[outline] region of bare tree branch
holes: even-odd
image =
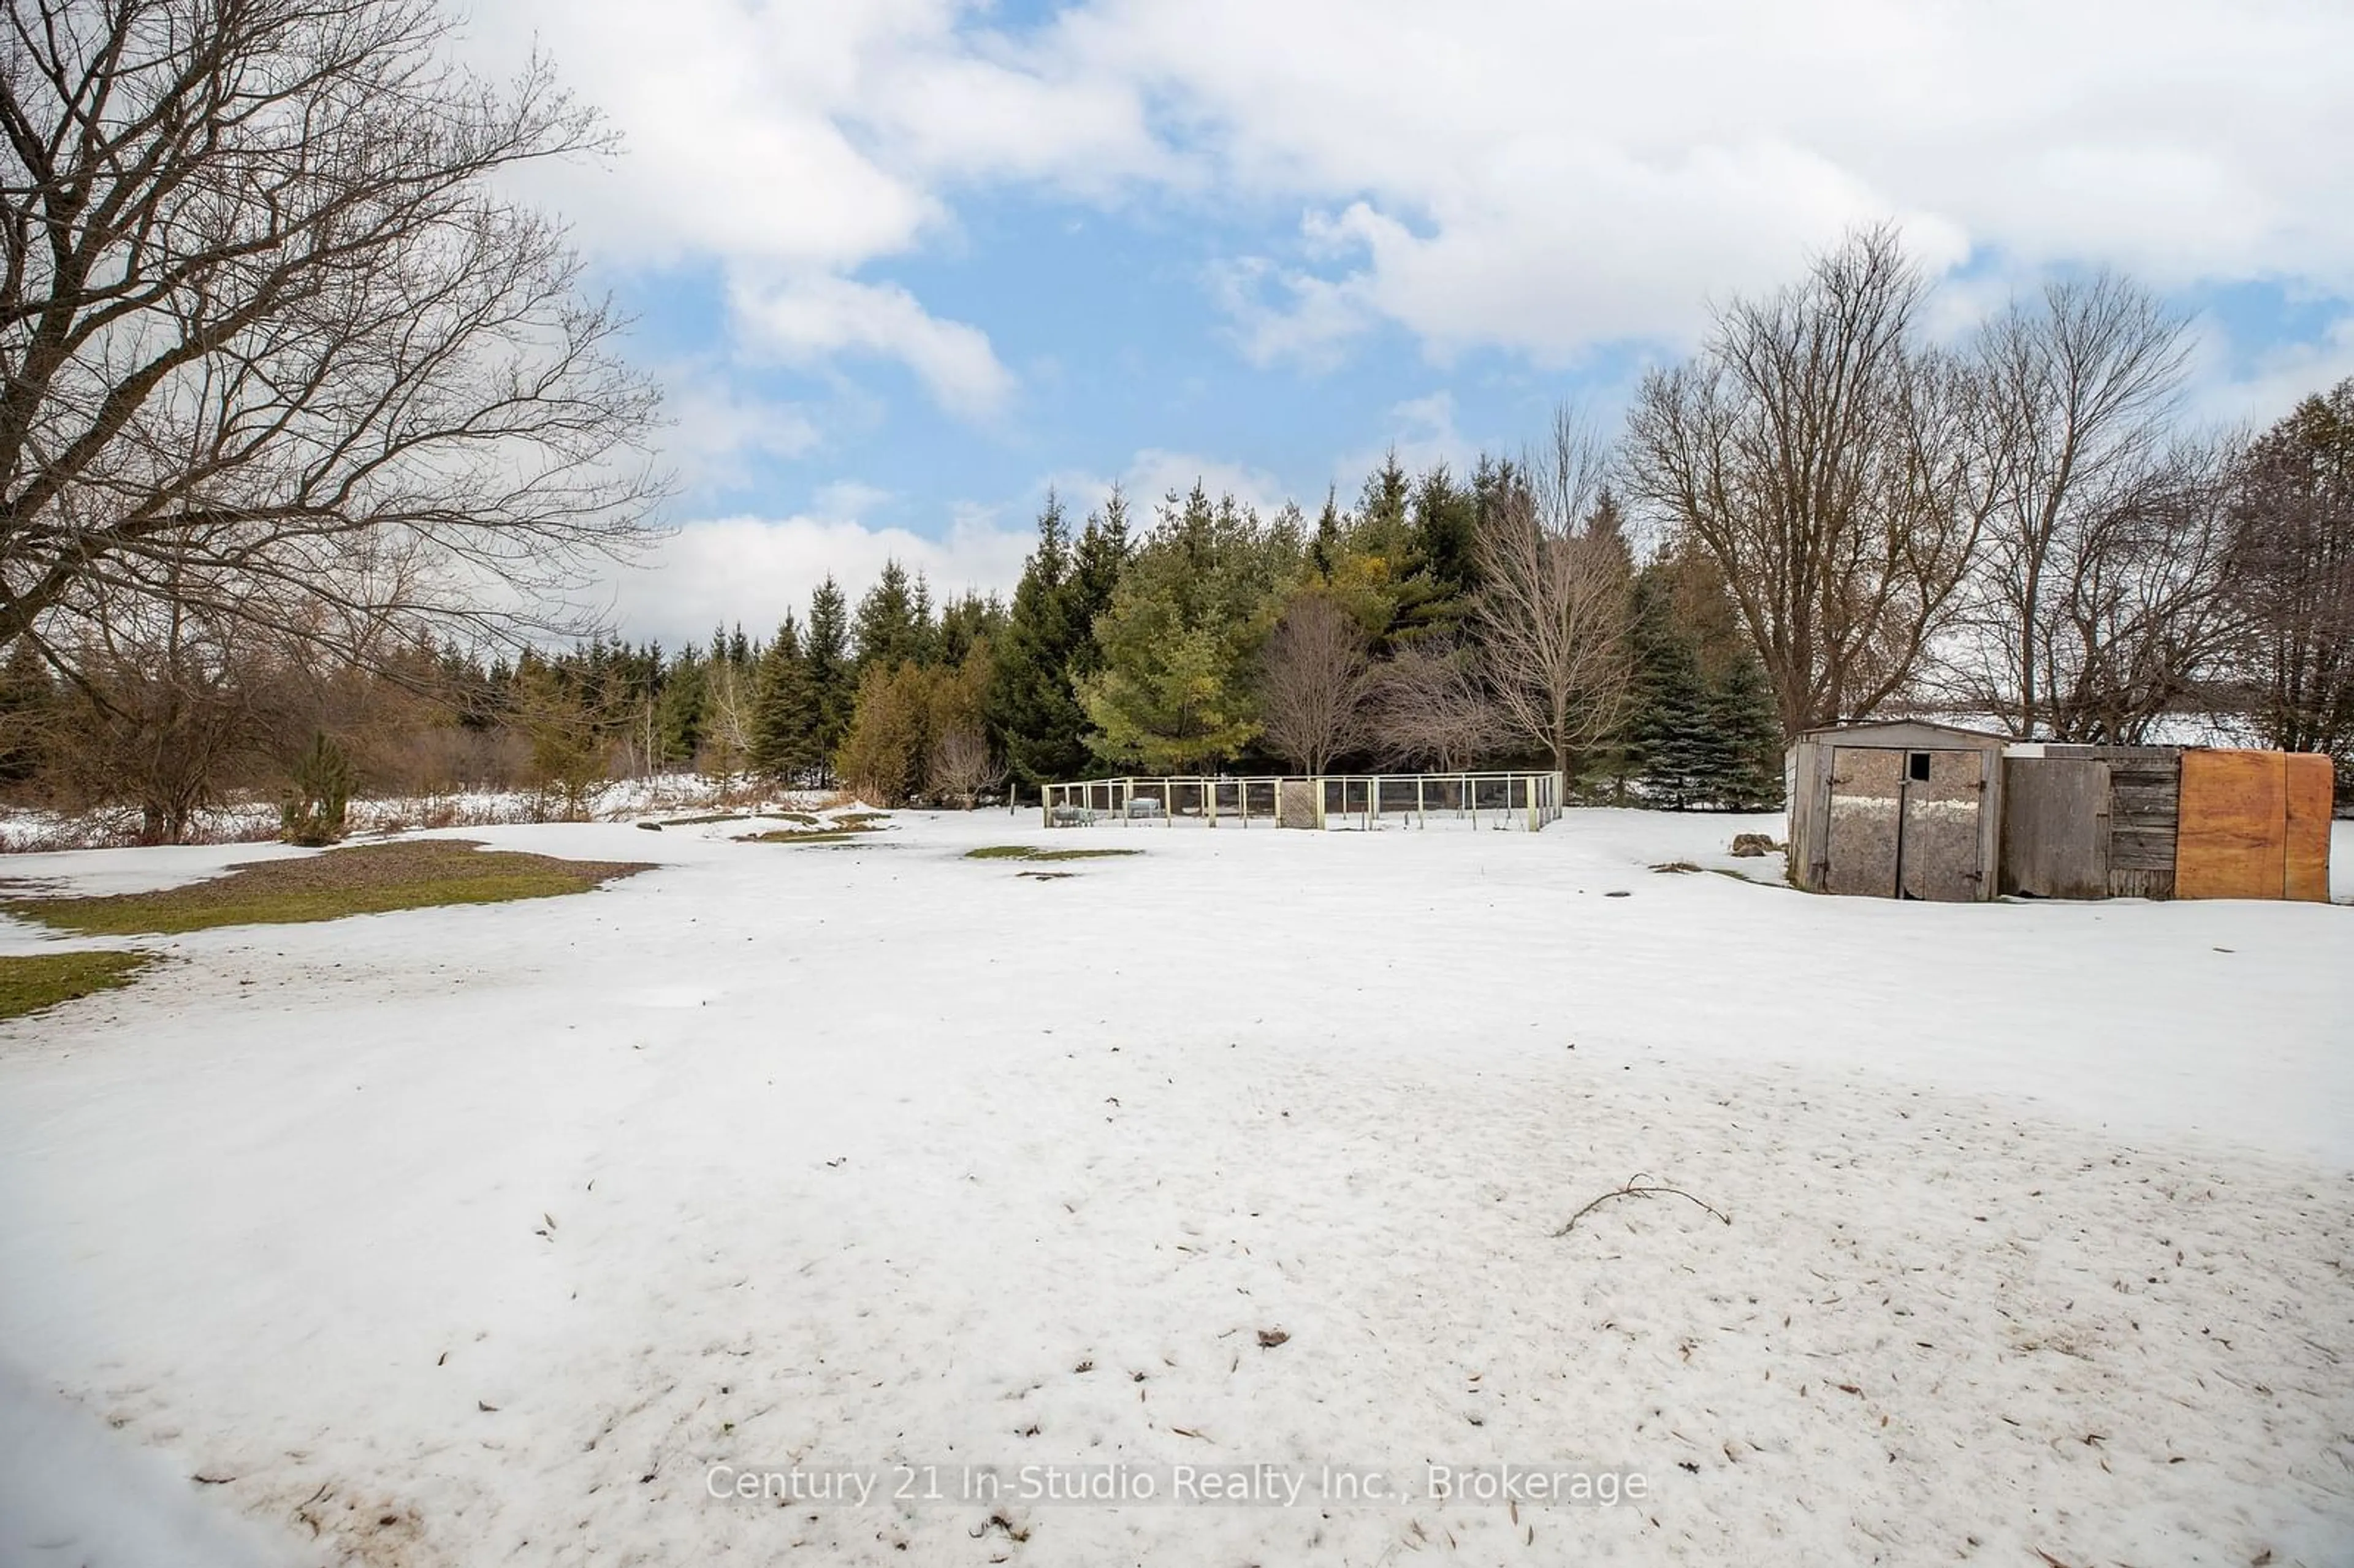
[[[1947,619],[1993,500],[1983,454],[1983,392],[1968,367],[1915,344],[1914,317],[1926,287],[1890,228],[1862,232],[1818,261],[1806,283],[1763,301],[1736,301],[1719,313],[1711,341],[1693,362],[1647,376],[1630,415],[1628,440],[1633,493],[1649,512],[1700,543],[1722,567],[1775,693],[1785,732],[1867,714],[1904,688]]]
[[[444,61],[445,22],[428,0],[58,0],[11,8],[0,96],[0,643],[28,634],[55,648],[126,601],[169,599],[296,636],[388,619],[572,630],[581,620],[563,600],[595,557],[631,549],[663,487],[643,450],[656,395],[612,353],[618,318],[577,292],[581,269],[554,225],[498,196],[497,176],[525,162],[598,152],[607,140],[538,61],[505,86],[482,82]]]
[[[1523,480],[1482,520],[1474,541],[1481,584],[1473,607],[1495,707],[1515,736],[1548,755],[1556,769],[1573,773],[1580,755],[1617,729],[1632,694],[1628,588],[1631,562],[1602,484],[1607,461],[1601,442],[1569,410],[1560,410],[1544,450],[1528,455],[1521,471]]]
[[[1367,634],[1356,620],[1324,592],[1309,591],[1293,598],[1272,633],[1263,658],[1263,735],[1277,754],[1312,775],[1325,772],[1334,758],[1356,747],[1364,737],[1373,673]]]

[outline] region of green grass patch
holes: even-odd
[[[789,810],[759,813],[763,820],[773,820],[788,821],[805,827],[814,828],[821,824],[821,820],[817,815],[804,811]]]
[[[0,958],[0,1021],[17,1018],[101,991],[127,986],[140,970],[154,960],[153,954],[120,951],[99,951]]]
[[[982,860],[1017,860],[1028,862],[1056,862],[1140,855],[1143,851],[1133,849],[1079,848],[1046,849],[1030,845],[991,845],[967,851],[965,858]]]
[[[652,823],[642,822],[639,825],[659,828],[696,826],[752,820],[749,815],[742,813],[716,813],[676,819],[672,819]]]
[[[885,812],[851,812],[835,816],[831,821],[829,827],[849,831],[872,831],[889,820]]]
[[[236,864],[223,876],[164,890],[108,896],[18,899],[0,905],[8,915],[84,934],[179,933],[235,925],[308,922],[420,907],[490,903],[580,893],[652,867],[644,863],[569,861],[525,853],[481,851],[472,840],[416,840],[340,849],[314,856]]]

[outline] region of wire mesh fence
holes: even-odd
[[[1049,828],[1150,824],[1323,829],[1452,828],[1539,831],[1562,814],[1562,776],[1546,770],[1451,773],[1243,777],[1214,776],[1121,777],[1044,785],[1042,791],[1043,821]]]

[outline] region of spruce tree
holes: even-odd
[[[818,745],[819,708],[798,626],[789,613],[759,662],[751,730],[750,765],[756,772],[786,784],[803,783],[819,772],[825,756]]]
[[[820,758],[830,760],[850,726],[858,678],[848,651],[849,623],[846,598],[830,573],[813,592],[801,650],[818,713],[816,735]]]
[[[1734,661],[1712,694],[1712,722],[1718,733],[1724,737],[1729,755],[1717,798],[1726,809],[1740,811],[1778,810],[1785,803],[1783,738],[1777,709],[1760,662],[1745,652]]]
[[[1079,737],[1086,720],[1072,689],[1070,671],[1073,598],[1066,589],[1075,567],[1060,499],[1050,490],[1038,521],[1038,540],[1025,563],[1002,633],[994,643],[995,667],[984,703],[989,731],[1017,782],[1034,785],[1071,778],[1085,764],[1087,754]]]
[[[1703,629],[1687,618],[1691,600],[1679,590],[1678,567],[1664,558],[1638,572],[1633,586],[1637,702],[1627,730],[1620,766],[1640,779],[1648,803],[1670,810],[1771,810],[1782,800],[1781,739],[1776,711],[1758,662],[1745,653],[1729,656],[1722,675],[1712,679],[1703,656]]]
[[[856,666],[861,674],[878,664],[886,668],[904,662],[925,664],[931,661],[932,626],[928,587],[920,577],[912,577],[896,558],[886,561],[875,585],[863,596],[856,612],[854,637]]]
[[[1161,771],[1191,771],[1235,758],[1257,733],[1256,666],[1259,648],[1299,567],[1297,543],[1279,540],[1228,496],[1213,505],[1198,482],[1187,498],[1167,497],[1160,524],[1121,575],[1108,608],[1094,620],[1103,668],[1076,683],[1091,726],[1087,744],[1103,762]]]
[[[1337,496],[1335,489],[1328,488],[1328,496],[1320,515],[1310,546],[1309,564],[1319,579],[1330,584],[1343,555],[1342,528],[1337,506]]]
[[[1706,803],[1723,758],[1714,734],[1710,689],[1702,676],[1691,641],[1676,617],[1670,586],[1659,571],[1638,573],[1632,587],[1636,698],[1619,765],[1640,779],[1647,800],[1654,806],[1683,811]]]
[[[664,678],[656,706],[656,730],[659,746],[659,761],[665,766],[691,765],[702,747],[707,721],[709,685],[707,665],[691,642],[678,652]]]

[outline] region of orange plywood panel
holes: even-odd
[[[2177,896],[2186,898],[2281,898],[2285,884],[2285,758],[2277,752],[2192,750],[2183,753],[2177,853]]]
[[[2314,754],[2289,754],[2285,758],[2286,822],[2285,896],[2291,899],[2327,902],[2329,898],[2329,859],[2334,780],[2332,762],[2328,757]]]

